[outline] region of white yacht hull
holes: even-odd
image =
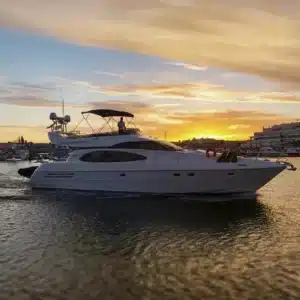
[[[212,170],[144,170],[84,171],[73,171],[69,170],[59,171],[54,171],[38,169],[34,172],[29,182],[33,188],[62,189],[90,191],[129,192],[159,194],[214,194],[255,192],[263,186],[282,171],[286,167],[279,165],[274,167],[253,169],[234,169]]]

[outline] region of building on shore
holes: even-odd
[[[194,138],[194,139],[185,140],[176,142],[173,142],[177,145],[187,149],[191,149],[195,150],[200,149],[206,150],[207,149],[214,149],[222,151],[222,150],[229,149],[238,149],[241,144],[245,142],[243,141],[233,141],[219,140],[208,138],[204,138],[198,139]]]

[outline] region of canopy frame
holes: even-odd
[[[94,110],[91,110],[82,112],[82,118],[81,120],[72,131],[74,133],[79,126],[84,120],[88,125],[93,133],[102,132],[104,128],[107,125],[113,133],[114,129],[112,125],[113,122],[118,123],[118,120],[115,119],[115,117],[122,117],[125,119],[126,127],[129,125],[132,125],[132,127],[136,128],[135,124],[133,122],[134,115],[128,112],[106,109],[98,109]],[[91,114],[99,116],[103,118],[104,122],[104,123],[96,132],[94,129],[91,125],[88,119]]]

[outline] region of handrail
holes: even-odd
[[[256,156],[255,156],[257,160],[259,157],[263,157],[262,154],[264,154],[260,151],[259,150]],[[277,155],[277,159],[279,157],[283,157],[283,156],[285,152],[284,151],[280,151],[278,157]]]
[[[293,164],[287,161],[279,160],[279,159],[275,162],[286,166],[287,166],[287,170],[294,171],[298,170],[297,169]]]

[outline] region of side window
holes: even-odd
[[[102,162],[100,163],[109,162],[124,162],[135,161],[144,160],[147,158],[144,156],[139,154],[120,151],[94,151],[83,155],[80,159],[81,161],[90,162]]]

